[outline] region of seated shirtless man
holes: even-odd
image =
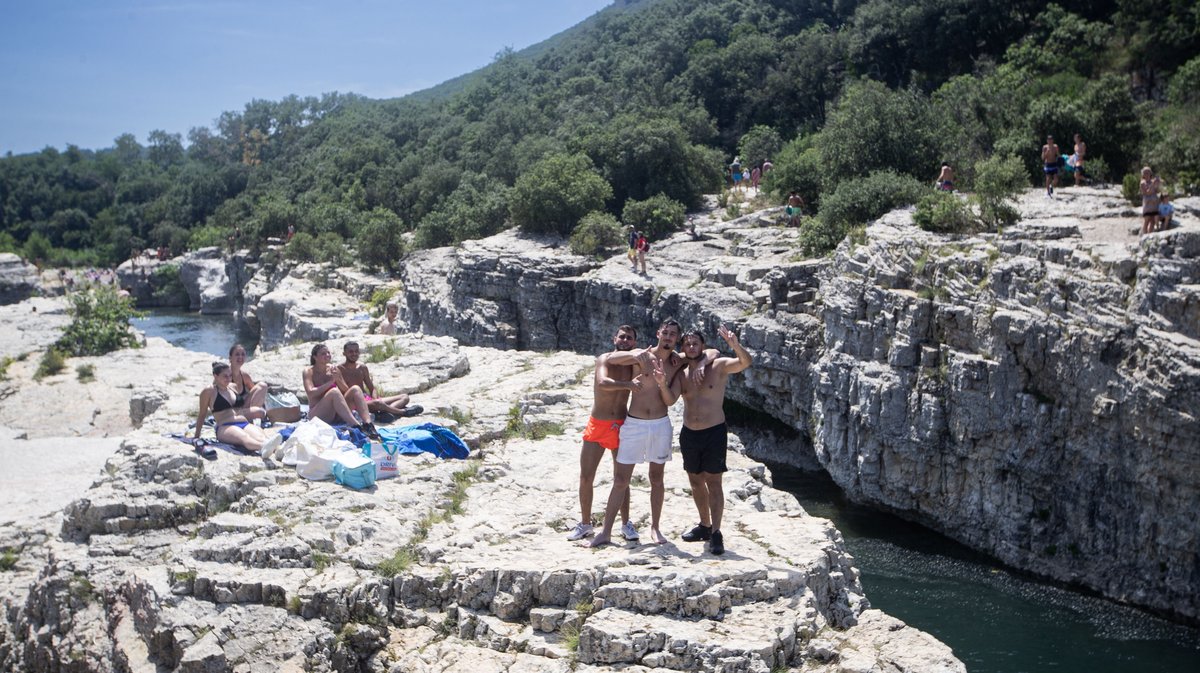
[[[384,397],[375,397],[376,391],[367,366],[359,363],[360,347],[356,341],[346,342],[343,351],[345,362],[337,366],[342,375],[343,382],[338,385],[344,395],[356,386],[361,392],[370,412],[384,412],[397,416],[409,417],[419,414],[424,410],[420,405],[409,405],[409,396],[403,393]]]

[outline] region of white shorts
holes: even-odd
[[[628,417],[620,429],[620,441],[616,456],[616,461],[623,464],[637,464],[650,462],[662,464],[671,461],[672,426],[669,417],[649,420]]]

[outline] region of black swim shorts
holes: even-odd
[[[680,430],[679,443],[685,471],[694,474],[702,472],[717,474],[727,471],[726,463],[727,445],[727,425],[723,423],[701,430],[693,430],[685,426]]]

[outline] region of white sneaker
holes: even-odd
[[[568,541],[576,541],[592,535],[594,531],[592,524],[578,523],[572,530],[568,536]]]
[[[627,521],[621,526],[621,534],[626,541],[636,541],[641,538],[631,522]]]

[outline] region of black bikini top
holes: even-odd
[[[232,405],[218,388],[216,392],[216,398],[213,403],[212,407],[213,413],[217,412],[246,406],[245,405],[245,396],[244,392],[236,394]]]

